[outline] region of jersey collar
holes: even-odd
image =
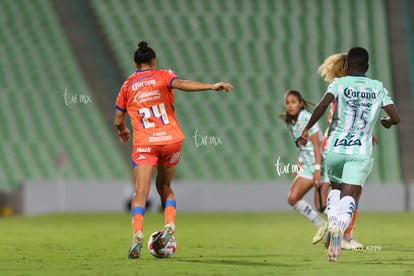
[[[143,72],[152,70],[154,69],[151,68],[147,69],[142,69],[144,70],[137,69],[136,72]]]
[[[358,77],[368,77],[364,74],[350,74],[347,76]]]

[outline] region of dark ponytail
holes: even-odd
[[[152,60],[156,58],[156,55],[153,49],[149,47],[148,48],[148,43],[146,41],[142,41],[138,43],[138,46],[134,53],[134,59],[135,63],[139,66],[142,64],[150,64]]]

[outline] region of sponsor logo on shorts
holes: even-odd
[[[169,162],[172,163],[173,163],[177,162],[180,158],[181,151],[179,152],[172,153],[171,157]]]
[[[142,160],[146,159],[146,156],[145,156],[141,154],[140,154],[138,158],[135,160]]]
[[[136,149],[136,153],[137,152],[141,153],[139,152],[150,153],[151,151],[151,147],[145,147],[147,148],[139,147]]]

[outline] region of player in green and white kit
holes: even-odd
[[[382,107],[389,117],[382,118],[381,123],[384,127],[388,128],[399,123],[399,115],[389,95],[382,82],[368,78],[365,74],[368,69],[368,62],[369,56],[366,49],[359,47],[354,47],[349,50],[344,66],[346,73],[345,77],[335,79],[329,86],[324,96],[315,109],[298,142],[301,145],[306,145],[309,134],[309,130],[321,117],[331,102],[335,100],[335,111],[329,131],[327,145],[325,151],[325,160],[327,165],[329,179],[335,186],[340,183],[340,193],[337,191],[337,196],[329,195],[327,209],[329,226],[326,240],[329,244],[328,251],[328,260],[335,263],[340,253],[342,237],[344,232],[351,220],[355,207],[355,200],[359,195],[365,182],[373,167],[372,146],[372,134],[374,126],[379,116]]]
[[[329,189],[329,183],[321,151],[321,142],[323,135],[321,130],[317,124],[310,129],[310,137],[311,143],[304,147],[298,148],[300,156],[300,168],[295,177],[288,196],[288,203],[299,213],[312,222],[313,222],[317,229],[312,241],[313,245],[322,239],[326,232],[327,224],[303,197],[311,188],[315,187],[315,205],[320,212],[324,212],[326,205],[326,200]],[[311,113],[305,109],[308,108],[308,103],[297,90],[289,90],[284,97],[286,112],[280,116],[285,122],[290,132],[294,142],[296,143],[311,115]]]

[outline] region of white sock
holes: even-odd
[[[350,196],[345,196],[340,200],[340,204],[338,212],[338,219],[336,224],[341,230],[343,233],[347,228],[348,226],[351,221],[355,208],[356,207],[354,198]]]
[[[326,211],[327,209],[327,215],[329,224],[335,224],[337,220],[338,212],[340,201],[340,190],[334,189],[333,189],[329,192],[327,200],[327,206]]]
[[[323,220],[318,214],[311,206],[307,201],[303,200],[299,200],[295,206],[293,206],[294,209],[309,220],[310,221],[314,223],[317,228],[323,221]]]

